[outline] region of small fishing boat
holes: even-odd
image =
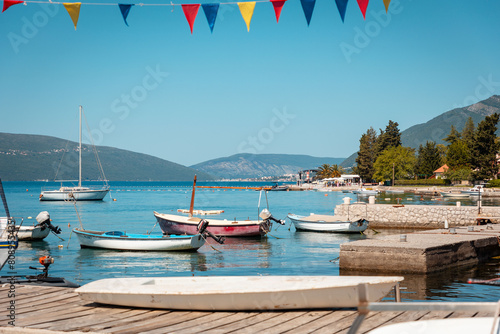
[[[374,189],[360,188],[361,189],[352,190],[352,193],[360,195],[370,196],[371,195],[376,195],[380,192],[379,191]]]
[[[198,311],[249,311],[293,309],[316,309],[346,307],[356,307],[359,303],[357,290],[360,283],[367,283],[369,301],[376,301],[382,299],[396,284],[404,279],[403,277],[363,276],[205,276],[191,277],[155,277],[103,279],[89,283],[75,290],[83,300],[105,304],[135,307]]]
[[[72,187],[62,186],[56,190],[46,190],[42,191],[39,197],[39,201],[65,201],[69,200],[86,201],[93,201],[102,200],[106,196],[110,189],[105,178],[103,170],[99,159],[97,158],[97,163],[99,167],[101,176],[104,180],[105,184],[100,188],[96,189],[82,186],[82,113],[83,113],[81,105],[79,111],[80,118],[79,139],[79,171],[78,186]],[[97,150],[93,146],[95,155],[97,156]]]
[[[16,225],[16,229],[19,241],[26,241],[43,240],[51,231],[56,234],[61,234],[61,230],[58,226],[53,226],[50,221],[50,214],[46,211],[41,211],[36,218],[38,224],[30,226]]]
[[[284,225],[284,221],[275,219],[267,209],[263,209],[260,214],[258,220],[244,220],[210,219],[207,231],[217,236],[226,237],[249,237],[264,236],[272,229],[272,221]],[[195,175],[193,184],[190,208],[188,216],[184,216],[171,214],[165,214],[154,211],[154,214],[160,227],[164,234],[196,234],[198,230],[198,226],[203,219],[197,217],[193,217],[194,211],[194,201],[196,185],[196,175]],[[259,197],[259,201],[258,208],[260,204],[262,190]]]
[[[162,235],[136,234],[119,231],[91,231],[78,228],[72,230],[77,236],[82,248],[96,248],[116,250],[151,251],[177,251],[196,250],[205,244],[205,239],[201,234],[187,235]]]
[[[342,233],[359,233],[365,231],[368,227],[369,222],[366,219],[362,218],[354,220],[349,220],[348,217],[332,215],[318,215],[312,214],[308,216],[302,216],[293,214],[289,214],[287,217],[292,221],[297,231],[333,232]]]

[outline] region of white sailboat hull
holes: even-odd
[[[334,216],[322,215],[311,215],[307,217],[289,214],[288,217],[292,222],[297,230],[307,231],[324,232],[351,233],[361,232],[365,231],[368,227],[369,222],[364,219],[359,219],[354,221],[350,221],[346,218]]]
[[[119,250],[148,251],[177,251],[196,250],[205,244],[205,239],[200,235],[170,236],[141,235],[135,234],[127,234],[120,232],[100,232],[75,229],[73,231],[77,236],[80,243],[81,247],[98,248],[104,249]],[[117,233],[123,233],[119,236]]]
[[[459,334],[482,333],[497,333],[499,325],[498,320],[492,317],[478,317],[476,318],[457,318],[449,319],[427,320],[423,320],[399,323],[380,327],[369,332],[369,334],[398,334],[402,333],[409,334],[419,334],[423,333],[428,334],[435,334],[450,333]]]
[[[23,241],[39,240],[43,240],[50,233],[50,229],[47,227],[43,228],[39,226],[16,226],[18,238],[18,240]]]
[[[346,276],[215,276],[211,277],[170,277],[130,278],[105,279],[92,282],[75,290],[80,296],[84,300],[106,304],[136,307],[187,310],[226,311],[297,309],[316,309],[358,306],[358,284],[367,282],[369,301],[373,302],[382,299],[404,277]]]
[[[42,191],[40,197],[40,201],[65,201],[74,199],[80,201],[103,200],[109,191],[108,188],[98,190],[88,189],[82,190],[69,188],[65,187],[67,189],[46,191]]]

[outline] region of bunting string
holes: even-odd
[[[90,3],[72,2],[60,2],[37,0],[3,0],[3,8],[2,13],[12,6],[19,4],[44,4],[63,5],[67,11],[73,23],[76,31],[81,6],[117,6],[119,9],[125,24],[128,26],[127,18],[133,6],[151,6],[164,7],[168,6],[172,7],[172,11],[175,6],[181,6],[189,26],[191,34],[193,34],[193,27],[200,5],[205,15],[211,32],[213,33],[218,11],[220,5],[238,5],[239,9],[248,31],[250,31],[250,26],[256,4],[259,3],[271,3],[275,14],[277,23],[279,23],[280,16],[283,8],[287,0],[257,0],[253,1],[198,4],[182,4],[170,2],[171,3],[155,4],[139,3],[135,4],[111,3],[104,3],[94,2]],[[312,17],[316,0],[300,0],[307,24],[309,27]],[[343,23],[344,23],[348,0],[335,0],[336,5]],[[364,19],[366,19],[366,13],[370,0],[356,0]],[[391,0],[382,0],[387,14]]]

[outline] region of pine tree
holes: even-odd
[[[400,131],[398,127],[399,123],[389,120],[389,124],[386,127],[385,131],[380,130],[382,131],[378,137],[376,145],[376,149],[377,157],[385,150],[392,147],[397,147],[401,146],[401,136]]]
[[[495,133],[497,129],[497,125],[500,115],[496,113],[487,117],[479,123],[476,130],[472,147],[472,164],[473,168],[478,169],[476,176],[479,179],[486,179],[494,177],[497,178],[498,170],[496,155],[499,149],[499,145],[497,142]]]
[[[436,169],[438,169],[442,164],[441,153],[435,142],[431,141],[427,141],[425,146],[420,145],[418,151],[418,156],[416,166],[417,174],[426,178],[432,175]]]
[[[466,168],[470,169],[471,153],[469,148],[463,139],[458,139],[448,146],[446,157],[446,163],[451,171],[455,171]]]
[[[442,139],[450,144],[452,144],[456,141],[460,139],[461,139],[461,135],[456,129],[453,124],[452,126],[451,124],[451,128],[450,132],[447,137],[446,137]]]
[[[461,137],[462,139],[469,148],[472,148],[474,141],[475,130],[475,126],[472,117],[469,117],[463,129],[462,128]]]
[[[360,146],[357,158],[356,159],[357,167],[356,165],[355,171],[363,180],[367,181],[371,181],[373,177],[374,170],[373,165],[376,159],[376,154],[375,147],[377,140],[377,135],[375,130],[371,126],[364,135],[363,134],[360,140]]]

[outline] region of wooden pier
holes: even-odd
[[[176,311],[132,308],[100,305],[81,300],[72,288],[62,288],[31,286],[15,286],[15,298],[8,297],[10,287],[5,285],[0,287],[0,333],[55,333],[59,332],[88,333],[288,333],[347,333],[358,313],[355,309],[310,310],[263,312],[218,312]],[[494,313],[472,311],[468,312],[436,311],[387,311],[369,313],[357,333],[366,333],[373,329],[384,325],[408,321],[451,318],[462,318],[492,316]],[[10,312],[15,318],[15,326],[8,325]],[[12,304],[15,308],[13,313],[8,310]]]

